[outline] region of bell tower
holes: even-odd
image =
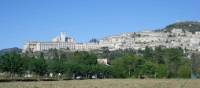
[[[60,37],[60,41],[62,42],[66,42],[66,33],[65,32],[61,32]]]

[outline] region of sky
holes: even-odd
[[[74,37],[77,42],[86,42],[93,38],[99,39],[108,36],[128,32],[135,32],[147,30],[152,30],[160,28],[164,28],[166,25],[181,21],[200,21],[200,0],[0,0],[0,49],[15,47],[22,48],[24,43],[29,40],[50,41],[53,37],[57,36],[61,32],[66,32],[68,36]]]

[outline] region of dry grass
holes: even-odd
[[[0,88],[200,88],[200,80],[179,79],[146,79],[142,80],[138,79],[107,79],[103,80],[79,80],[61,81],[52,81],[46,82],[48,81],[32,82],[10,82],[0,83]]]

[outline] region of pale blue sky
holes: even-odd
[[[130,32],[141,31],[145,29],[151,30],[153,29],[162,28],[167,25],[173,23],[177,21],[184,21],[189,20],[200,21],[200,0],[0,0],[0,49],[12,47],[22,47],[25,42],[29,40],[39,40],[50,41],[52,37],[56,36],[58,34],[62,31],[65,31],[69,35],[75,38],[79,42],[83,42],[87,41],[92,38],[100,38],[111,35],[115,34],[119,34],[125,32]]]

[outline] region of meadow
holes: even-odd
[[[27,82],[1,82],[0,84],[0,88],[200,88],[200,80],[182,79],[103,79],[101,80],[77,80],[59,81],[45,81]]]

